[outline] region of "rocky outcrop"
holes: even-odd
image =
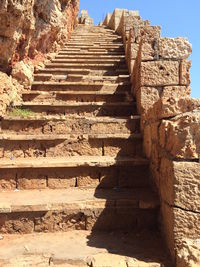
[[[33,80],[33,70],[42,62],[48,59],[47,54],[55,52],[66,43],[69,38],[72,31],[78,23],[79,0],[46,0],[42,1],[36,0],[5,0],[0,2],[0,70],[10,75],[11,74],[6,83],[9,84],[13,77],[19,84],[23,85],[25,89],[29,88]],[[5,93],[1,93],[3,105],[1,106],[0,116],[5,112],[5,108],[12,102],[13,96],[10,95],[10,89],[6,91],[5,80],[7,76],[2,73],[1,76],[1,81],[3,78],[3,83],[0,83],[1,89]]]
[[[0,72],[0,112],[0,116],[5,114],[7,107],[16,103],[20,101],[20,94],[23,88],[17,81],[11,77],[9,77],[6,73]]]
[[[32,1],[31,0],[25,1],[4,0],[0,5],[0,30],[1,34],[0,39],[0,63],[1,69],[7,69],[11,65],[18,61],[22,60],[27,57],[34,58],[39,52],[45,54],[50,51],[56,51],[58,45],[63,45],[69,37],[71,32],[77,23],[79,6],[78,0],[48,0],[40,1],[36,0]]]
[[[176,267],[184,267],[199,266],[199,259],[197,241],[200,235],[200,198],[199,194],[200,180],[200,166],[199,162],[200,156],[200,149],[199,145],[200,141],[200,99],[194,99],[190,97],[190,71],[191,62],[187,60],[192,51],[192,47],[186,38],[160,38],[160,27],[156,26],[150,26],[149,21],[143,21],[136,12],[127,12],[127,10],[115,10],[112,16],[108,15],[103,24],[112,28],[122,35],[126,52],[126,57],[131,77],[133,95],[136,97],[138,111],[141,116],[141,128],[144,138],[144,151],[151,164],[151,170],[154,181],[160,196],[162,223],[163,231],[172,257],[176,263]]]

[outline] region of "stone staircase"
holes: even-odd
[[[121,38],[112,31],[103,27],[79,25],[67,45],[63,48],[52,62],[47,64],[45,68],[35,73],[35,80],[30,91],[23,92],[23,104],[9,113],[1,120],[0,147],[0,232],[2,236],[0,243],[0,266],[109,266],[144,267],[171,266],[160,237],[158,220],[159,208],[158,198],[151,188],[148,161],[143,157],[142,138],[140,131],[140,118],[137,114],[135,101],[131,95],[129,77]]]

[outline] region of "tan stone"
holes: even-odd
[[[30,61],[28,64],[22,61],[20,61],[15,64],[12,70],[12,74],[13,78],[17,79],[25,88],[30,88],[33,82],[33,77],[34,67],[32,63]]]
[[[162,89],[163,88],[146,87],[142,87],[137,90],[137,105],[138,111],[142,117],[142,125],[145,124],[145,121],[150,119],[153,121],[164,118],[172,117],[182,113],[190,111],[200,106],[200,101],[197,99],[193,99],[189,97],[190,92],[190,88],[185,86],[166,86]]]
[[[167,242],[167,245],[171,254],[173,260],[174,259],[175,259],[176,252],[175,247],[176,247],[175,242],[175,237],[174,224],[175,226],[174,219],[174,215],[173,208],[168,205],[163,201],[162,200],[161,205],[162,223],[163,231],[165,235],[165,238]]]
[[[183,60],[182,60],[180,64],[180,85],[184,85],[189,86],[191,81],[190,78],[190,70],[192,62],[191,61]]]
[[[47,186],[47,179],[46,177],[42,175],[38,175],[38,177],[35,177],[36,175],[31,174],[27,177],[19,177],[17,181],[18,185],[18,189],[45,189]]]
[[[103,23],[103,25],[108,26],[110,20],[112,15],[111,13],[107,13],[107,14]]]
[[[146,42],[142,45],[141,50],[141,59],[142,61],[153,60],[155,55],[155,52],[153,48],[151,43]],[[131,55],[131,59],[133,60],[137,58],[138,56],[139,50],[140,52],[139,48],[140,48],[139,44],[135,43],[131,43],[130,49]]]
[[[141,86],[161,86],[174,85],[178,85],[179,83],[179,62],[175,61],[154,61],[150,62],[142,62],[141,65]]]
[[[137,94],[137,104],[138,112],[146,119],[149,115],[153,109],[154,105],[158,102],[160,98],[159,94],[159,90],[157,88],[151,87],[142,87],[138,89]]]
[[[139,147],[138,145],[138,149],[135,147],[136,145],[134,141],[135,140],[105,140],[104,143],[104,155],[107,156],[117,156],[115,157],[124,156],[131,156],[131,157],[135,156],[136,152],[136,148],[138,153],[137,154],[137,155],[141,154],[139,152],[141,149],[141,147],[139,151]]]
[[[2,170],[0,173],[0,190],[15,190],[17,186],[16,176],[16,172],[14,171],[6,170]]]
[[[28,56],[33,57],[40,52],[45,53],[56,48],[56,43],[63,45],[68,39],[69,35],[74,27],[77,23],[79,5],[79,1],[69,2],[63,2],[54,0],[46,1],[48,0],[40,1],[27,1],[23,2],[17,1],[12,1],[4,0],[1,6],[0,13],[0,30],[1,34],[0,43],[2,44],[0,50],[0,64],[5,70],[8,66],[10,61],[14,62],[22,60]]]
[[[199,193],[200,181],[199,179],[200,175],[200,168],[199,163],[191,162],[174,162],[163,158],[161,162],[160,173],[161,174],[160,187],[162,198],[165,201],[170,205],[180,207],[183,209],[188,210],[195,212],[200,212],[200,191]]]
[[[173,94],[172,96],[164,97],[163,97],[158,101],[154,107],[154,112],[152,113],[152,117],[154,116],[159,118],[168,118],[173,117],[180,114],[187,112],[189,112],[200,107],[200,100],[198,99],[194,99],[190,97],[183,97],[177,98],[179,97],[173,97]]]
[[[160,38],[159,41],[159,57],[163,58],[164,59],[185,59],[189,57],[192,52],[192,47],[188,40],[185,38]]]
[[[7,74],[0,72],[0,96],[1,94],[0,103],[0,116],[4,115],[8,106],[12,103],[14,103],[17,99],[18,101],[17,88],[13,83],[13,82],[12,78],[7,75]]]
[[[148,262],[136,259],[133,259],[127,258],[127,267],[161,267],[161,264],[157,262],[154,262],[150,261]]]
[[[100,254],[94,255],[90,261],[89,259],[90,264],[94,267],[108,267],[106,266],[113,267],[127,267],[126,261],[126,257],[124,256],[117,255],[113,254],[102,253]]]
[[[179,248],[178,247],[177,260],[176,258],[177,263],[177,267],[199,267],[200,265],[200,239],[183,239],[182,241],[181,239],[181,244]]]
[[[182,239],[184,238],[188,238],[195,239],[195,238],[200,236],[200,213],[196,213],[192,211],[186,211],[178,208],[174,208],[174,229],[175,237],[177,245],[178,247],[180,244]]]
[[[193,111],[195,112],[190,112],[176,117],[170,120],[162,121],[160,128],[160,145],[172,156],[177,158],[192,159],[200,159],[200,120],[199,111]]]
[[[136,42],[136,43],[140,43],[142,40],[142,43],[149,42],[151,42],[155,40],[155,39],[159,39],[160,37],[161,30],[160,26],[152,26],[147,25],[140,27],[138,30],[134,31],[133,37]]]
[[[48,187],[52,189],[67,188],[71,187],[75,187],[76,185],[76,178],[56,178],[58,177],[54,178],[50,177],[49,179],[48,177]]]

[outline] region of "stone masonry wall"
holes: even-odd
[[[1,97],[0,104],[0,116],[4,114],[6,108],[10,103],[20,99],[15,97],[23,89],[30,88],[33,78],[34,67],[39,66],[43,62],[51,58],[54,52],[57,52],[60,47],[64,45],[69,38],[72,31],[78,23],[79,0],[45,0],[41,1],[37,0],[4,0],[0,2],[0,93]]]
[[[144,150],[147,157],[150,161],[152,176],[160,196],[162,223],[162,228],[170,251],[173,259],[177,267],[185,267],[200,266],[200,259],[199,255],[200,247],[200,158],[200,99],[194,99],[190,97],[190,71],[191,62],[187,60],[193,50],[187,39],[183,38],[161,38],[160,34],[161,30],[159,26],[150,26],[149,21],[143,21],[137,12],[124,11],[116,9],[111,17],[110,21],[108,21],[109,15],[105,20],[103,24],[117,31],[123,37],[126,54],[127,63],[131,77],[132,87],[132,92],[136,98],[138,111],[141,116],[141,128],[144,138]]]

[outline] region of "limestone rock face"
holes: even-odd
[[[0,72],[0,111],[0,116],[4,115],[7,107],[11,103],[13,103],[20,100],[18,94],[22,89],[22,88],[16,80],[14,80],[6,74],[2,72]]]
[[[172,156],[177,158],[192,159],[199,159],[200,155],[200,120],[199,111],[189,112],[185,114],[168,121],[163,121],[160,127],[160,143],[162,147],[166,149]]]
[[[200,266],[200,239],[195,240],[189,239],[185,239],[183,243],[182,242],[182,247],[179,251],[178,255],[177,256],[177,267],[196,267]]]
[[[47,0],[41,1],[37,0],[33,1],[30,0],[24,1],[5,0],[0,2],[0,30],[1,34],[0,39],[0,68],[4,70],[8,69],[9,64],[13,65],[13,62],[19,61],[27,57],[33,58],[39,52],[46,53],[57,48],[57,44],[63,44],[68,38],[72,30],[77,23],[79,6],[79,0],[71,1],[73,0]]]
[[[20,61],[15,64],[12,70],[12,77],[19,81],[19,83],[21,83],[25,87],[29,88],[31,85],[33,81],[33,77],[34,67],[30,60],[28,63],[23,62],[25,61]]]

